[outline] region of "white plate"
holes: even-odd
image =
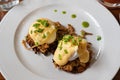
[[[90,0],[92,1],[86,0],[56,0],[26,0],[25,2],[20,4],[20,5],[15,7],[11,10],[8,13],[1,22],[0,27],[0,65],[2,73],[7,80],[59,80],[111,80],[119,68],[120,66],[120,62],[119,64],[120,58],[119,59],[120,53],[120,48],[119,50],[120,44],[120,37],[116,35],[120,34],[120,30],[119,25],[115,19],[108,10],[107,10],[102,6],[95,0]],[[22,46],[21,42],[22,40],[28,32],[28,29],[32,22],[37,19],[42,17],[45,17],[50,19],[54,21],[58,21],[64,25],[71,24],[75,27],[77,34],[82,29],[84,29],[81,25],[82,21],[87,21],[90,23],[90,27],[85,29],[87,31],[91,32],[95,35],[87,37],[88,41],[92,42],[96,54],[100,52],[100,56],[96,62],[84,72],[79,74],[72,74],[61,71],[55,68],[52,62],[52,55],[46,57],[42,55],[35,55],[33,51],[28,51]],[[97,42],[96,38],[97,34],[102,36],[102,40]],[[71,18],[71,14],[76,14],[77,18],[73,19]],[[62,11],[66,10],[67,14],[62,14]],[[55,13],[54,11],[55,9],[59,10]]]

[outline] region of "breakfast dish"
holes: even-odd
[[[56,35],[57,28],[56,30],[56,25],[52,21],[48,19],[42,18],[43,19],[39,19],[34,22],[29,29],[28,35],[26,37],[26,42],[28,43],[31,48],[28,49],[34,49],[32,50],[36,53],[40,53],[40,52],[46,55],[48,53],[50,45],[51,47],[52,45],[52,43],[55,42],[57,34]],[[25,42],[25,41],[23,41],[23,45]]]
[[[113,80],[112,79],[118,70],[120,65],[118,64],[120,60],[119,55],[120,51],[119,46],[120,37],[118,36],[114,36],[120,34],[119,24],[118,23],[108,10],[106,9],[102,6],[95,0],[91,0],[91,2],[88,1],[90,0],[69,0],[71,1],[63,0],[59,0],[55,1],[49,0],[24,0],[25,2],[13,8],[9,11],[1,22],[0,27],[1,33],[3,34],[0,34],[1,38],[0,45],[1,43],[0,50],[0,66],[1,72],[6,79],[7,80],[60,80],[109,80]],[[87,41],[91,42],[93,44],[90,46],[94,47],[93,51],[97,54],[92,57],[100,56],[98,57],[94,64],[90,65],[90,67],[85,71],[81,74],[76,74],[66,73],[66,72],[54,67],[53,63],[53,54],[51,54],[47,57],[42,54],[41,53],[36,55],[32,50],[27,50],[22,46],[21,42],[29,32],[29,27],[32,25],[30,24],[34,22],[39,18],[46,18],[50,19],[54,21],[59,21],[62,25],[67,26],[68,23],[72,24],[77,34],[79,34],[81,29],[87,31],[85,32],[90,32],[94,34],[91,36],[87,36]],[[86,28],[83,28],[81,22],[85,21],[89,22],[90,27]],[[76,14],[76,18],[71,18],[71,14]],[[66,14],[63,14],[62,11],[66,11]],[[53,12],[56,8],[57,12]],[[15,63],[13,64],[11,66],[11,63]],[[27,44],[25,45],[29,47]],[[17,75],[16,73],[17,70]]]
[[[85,39],[81,39],[81,37],[68,35],[65,35],[62,40],[60,40],[57,48],[54,54],[53,61],[54,65],[60,69],[61,69],[68,72],[75,73],[80,73],[86,70],[88,67],[89,66],[92,55],[92,52],[90,48],[91,48],[91,44],[88,43]]]
[[[56,68],[57,67],[65,71],[73,73],[78,73],[82,72],[86,70],[90,63],[91,58],[92,56],[91,43],[88,42],[85,38],[86,35],[92,35],[92,33],[89,33],[82,30],[81,31],[82,34],[80,35],[76,34],[74,27],[70,24],[68,24],[68,27],[65,27],[58,22],[54,22],[46,18],[42,18],[38,19],[31,25],[29,29],[28,34],[26,37],[26,38],[27,39],[22,41],[24,46],[29,50],[32,49],[36,54],[40,54],[41,53],[45,55],[47,55],[51,53],[53,54],[53,62]],[[31,47],[29,48],[27,48],[26,43]]]

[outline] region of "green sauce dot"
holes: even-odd
[[[54,11],[55,12],[57,12],[56,8]]]
[[[62,14],[66,14],[67,12],[66,11],[62,11]]]
[[[76,14],[72,14],[71,17],[72,18],[76,18],[77,17]]]
[[[82,24],[82,25],[84,28],[88,28],[89,27],[89,23],[87,21],[83,21]]]
[[[100,41],[102,39],[100,35],[97,36],[97,41]]]

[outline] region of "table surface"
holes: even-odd
[[[120,12],[120,8],[116,8],[118,9],[108,9],[113,15],[113,17],[114,15],[120,25],[120,17],[119,16]],[[114,80],[120,80],[120,68],[119,70],[113,79]],[[4,12],[0,12],[0,22],[4,16],[7,12],[5,10]],[[1,73],[0,74],[0,80],[5,80]]]

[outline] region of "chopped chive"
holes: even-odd
[[[35,23],[34,25],[33,23],[33,27],[37,28],[41,25],[39,23]]]
[[[69,35],[68,34],[68,38],[69,40],[73,38],[73,36]]]
[[[62,42],[59,42],[60,46],[59,44],[59,49],[62,50]]]
[[[63,40],[64,42],[68,42],[69,41],[67,37],[65,36],[64,35]]]
[[[46,21],[44,24],[45,27],[48,27],[49,25],[48,21],[47,23]]]
[[[62,50],[62,41],[59,47],[60,50]]]
[[[41,22],[41,19],[38,19],[37,22]]]
[[[40,28],[34,31],[36,33],[37,32],[41,33],[45,30]]]
[[[102,39],[100,35],[97,36],[97,41],[100,41]]]
[[[57,12],[56,8],[54,11],[55,12]]]
[[[65,48],[64,53],[67,54],[68,54],[68,52]]]
[[[61,60],[62,60],[62,58],[61,54],[58,54],[58,59]]]
[[[78,37],[78,41],[81,42],[82,40],[82,38],[80,37]]]
[[[66,38],[64,38],[64,42],[68,42],[69,40]]]
[[[76,18],[77,17],[76,14],[72,14],[71,17],[72,18]]]
[[[78,45],[78,42],[74,39],[72,39],[72,44],[74,45]]]
[[[43,32],[44,29],[40,29],[39,27],[38,32],[42,33],[40,32]]]
[[[62,50],[62,46],[58,47],[61,49],[59,50]]]
[[[71,38],[72,40],[73,36],[69,35],[63,37],[64,42],[66,42],[70,41]]]
[[[35,45],[38,46],[40,44],[37,42],[35,42]]]
[[[32,34],[33,32],[31,29],[30,33]]]
[[[75,44],[76,43],[75,39],[72,39],[72,44]]]
[[[49,25],[48,21],[46,20],[41,20],[41,24],[46,27],[50,26]]]
[[[89,27],[89,23],[87,21],[83,21],[82,24],[82,25],[84,28],[88,28]]]
[[[43,34],[42,38],[46,38],[46,36],[47,35]]]
[[[62,11],[62,14],[66,14],[66,11]]]

